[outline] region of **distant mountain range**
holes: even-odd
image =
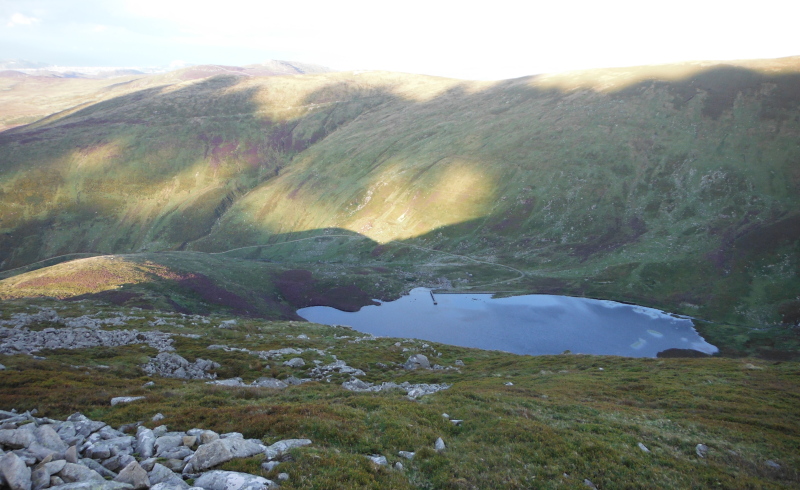
[[[4,73],[8,71],[22,73],[32,76],[75,78],[103,79],[131,75],[165,73],[172,70],[167,67],[102,67],[60,66],[46,63],[17,59],[2,59],[0,63],[0,76],[8,77],[19,76],[12,73]],[[314,64],[274,60],[269,60],[263,63],[242,66],[214,65],[189,65],[179,70],[184,73],[187,79],[203,78],[219,74],[237,74],[247,76],[264,76],[287,75],[330,72],[329,68]]]

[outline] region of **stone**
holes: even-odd
[[[159,457],[169,459],[185,459],[191,456],[194,452],[189,448],[184,446],[180,446],[161,453]]]
[[[273,470],[274,468],[280,464],[280,462],[276,461],[269,461],[261,464],[261,468],[266,471],[268,472]]]
[[[367,458],[368,458],[374,463],[380,465],[388,465],[388,462],[385,456],[379,455],[368,455]]]
[[[126,435],[122,431],[115,429],[110,426],[106,426],[97,431],[101,438],[105,440],[115,439],[120,437],[124,437]]]
[[[52,487],[60,485],[62,485],[65,483],[60,477],[56,476],[51,476],[50,481],[50,486]]]
[[[421,354],[416,354],[409,357],[407,361],[403,365],[404,368],[408,370],[413,370],[417,369],[421,367],[426,369],[430,368],[430,363],[428,359],[425,355]]]
[[[445,443],[441,437],[439,437],[435,442],[435,443],[434,447],[436,451],[442,451],[446,449]]]
[[[177,481],[164,482],[155,484],[150,487],[150,490],[186,490],[190,488],[199,488],[197,487],[191,487],[182,480],[181,479],[179,484]]]
[[[636,444],[638,445],[639,449],[646,453],[650,453],[650,450],[642,443],[640,442]]]
[[[89,458],[83,458],[80,460],[80,464],[94,471],[104,478],[109,478],[113,479],[117,475],[116,472],[109,469],[104,466],[99,462]],[[116,468],[121,468],[119,459],[115,457],[113,467]],[[110,460],[106,460],[107,463]]]
[[[0,476],[10,490],[31,490],[32,484],[31,478],[32,474],[31,469],[27,467],[24,461],[11,451],[3,455],[0,459]]]
[[[141,467],[147,471],[148,473],[153,470],[154,467],[157,462],[157,460],[155,457],[152,457],[139,461]]]
[[[402,464],[403,463],[397,462],[394,464],[394,468],[397,470],[402,471],[404,468]]]
[[[136,440],[136,449],[141,458],[145,458],[145,459],[153,457],[155,453],[154,448],[156,438],[152,430],[143,426],[137,427]]]
[[[217,385],[219,386],[238,387],[247,386],[243,381],[241,377],[232,378],[223,380],[216,380],[207,382],[207,384]]]
[[[37,461],[41,461],[45,459],[49,456],[53,457],[57,455],[59,459],[63,458],[63,453],[59,454],[52,450],[43,446],[37,442],[34,442],[26,448],[24,450],[27,454],[31,456]]]
[[[143,396],[138,396],[136,397],[115,397],[111,399],[111,405],[114,406],[124,403],[128,403],[139,400],[145,399],[145,397]]]
[[[262,490],[266,488],[274,488],[278,487],[272,481],[262,477],[243,473],[228,471],[215,470],[203,474],[194,480],[194,485],[202,488],[206,490]]]
[[[123,469],[133,461],[135,461],[135,458],[128,454],[122,453],[114,456],[102,462],[102,466],[112,472],[118,472]],[[105,477],[109,475],[95,468],[92,468]]]
[[[147,374],[180,379],[216,379],[216,373],[208,372],[221,367],[218,363],[208,360],[198,359],[193,363],[174,353],[162,352],[142,367]]]
[[[243,458],[253,456],[262,452],[264,448],[260,445],[240,438],[227,438],[225,439],[219,439],[210,443],[199,446],[197,450],[194,454],[187,462],[184,472],[193,472],[202,471],[235,458]]]
[[[162,462],[165,466],[172,471],[178,473],[182,473],[187,466],[187,461],[180,459],[168,459]]]
[[[696,448],[696,453],[698,457],[703,458],[705,458],[707,454],[708,450],[708,446],[704,444],[697,444],[695,450]]]
[[[193,436],[187,435],[182,438],[183,442],[183,445],[190,448],[195,446],[197,444],[197,440],[198,440],[197,436]]]
[[[67,446],[53,427],[54,426],[47,424],[49,425],[41,425],[34,430],[34,436],[37,442],[43,446],[54,451],[63,454],[68,449]]]
[[[454,364],[457,366],[463,366],[465,365],[463,361],[463,360],[458,359],[460,360],[456,360]]]
[[[57,461],[52,461],[44,464],[45,467],[50,475],[58,474],[64,467],[68,461],[62,460],[55,460]]]
[[[453,425],[457,426],[461,426],[463,422],[463,420],[457,419],[451,419],[450,421]]]
[[[415,452],[401,451],[400,452],[399,450],[398,455],[405,458],[409,460],[413,459],[415,455]]]
[[[129,484],[119,482],[100,480],[101,481],[94,480],[89,481],[81,481],[69,483],[65,483],[57,486],[51,486],[50,489],[57,490],[131,490],[134,488]]]
[[[303,358],[296,357],[282,363],[285,366],[291,367],[295,368],[304,367],[306,364]]]
[[[179,475],[175,473],[165,466],[160,464],[156,463],[148,473],[148,475],[151,485],[154,485],[162,483],[168,484],[174,487],[180,487],[178,488],[188,489],[189,487]]]
[[[128,453],[132,452],[135,439],[133,436],[122,436],[116,438],[99,441],[91,446],[88,450],[83,452],[92,459],[106,459],[121,453]]]
[[[243,439],[243,434],[238,432],[228,432],[230,433],[225,433],[220,435],[220,439],[237,438]]]
[[[114,481],[131,484],[135,490],[142,490],[148,488],[151,484],[147,472],[134,460],[122,469],[114,480]]]
[[[157,422],[162,420],[166,417],[161,413],[158,413],[154,415],[151,420],[154,422]]]
[[[0,445],[15,449],[27,448],[35,441],[35,437],[32,431],[20,429],[7,429],[5,430],[0,430]]]
[[[591,489],[597,490],[597,488],[595,484],[590,480],[585,478],[583,482],[585,486]]]
[[[183,445],[183,437],[175,435],[164,435],[156,439],[154,444],[155,454],[156,457],[162,457],[163,454],[171,450]]]
[[[268,460],[269,459],[274,459],[293,448],[301,447],[312,444],[312,441],[308,439],[289,439],[277,442],[269,446],[264,452]]]
[[[289,474],[287,473],[279,473],[277,477],[278,480],[281,481],[288,481],[289,479]]]
[[[765,465],[773,469],[777,470],[781,469],[781,465],[776,462],[772,460],[767,460],[766,462],[765,460]]]
[[[92,480],[104,481],[104,478],[98,472],[93,470],[82,464],[66,463],[64,467],[57,475],[67,483],[74,482],[82,482]]]
[[[166,435],[168,431],[168,429],[166,425],[161,425],[153,429],[153,433],[156,438]]]
[[[199,444],[206,444],[220,438],[216,432],[208,430],[204,430],[206,431],[201,432],[199,436]]]
[[[70,463],[77,463],[78,461],[77,446],[73,445],[69,447],[65,453],[65,460]]]
[[[285,389],[288,385],[284,382],[280,380],[273,378],[262,377],[258,379],[252,383],[253,386],[270,388],[277,389]]]
[[[103,422],[95,421],[90,420],[82,414],[78,412],[68,417],[67,421],[72,422],[74,426],[77,435],[87,437],[91,434],[96,432],[107,425]]]

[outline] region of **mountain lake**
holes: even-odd
[[[653,357],[668,349],[689,349],[709,354],[717,353],[718,349],[704,340],[696,331],[690,318],[673,315],[655,309],[603,300],[551,295],[530,295],[496,298],[491,294],[457,294],[435,293],[425,288],[417,288],[395,301],[363,307],[357,312],[345,312],[326,306],[307,307],[297,311],[298,315],[312,322],[329,325],[347,325],[358,331],[378,336],[414,338],[454,345],[530,355],[560,354],[568,350],[573,353],[638,357]]]

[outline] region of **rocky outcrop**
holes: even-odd
[[[110,347],[144,343],[162,352],[174,351],[170,334],[156,331],[143,332],[136,330],[103,330],[80,327],[49,328],[39,331],[33,331],[26,328],[14,328],[0,327],[0,354],[12,355],[19,354],[31,354],[44,349],[83,349],[101,346]]]
[[[327,365],[315,367],[310,372],[311,376],[315,378],[322,378],[332,373],[349,374],[353,376],[362,376],[365,374],[362,370],[348,366],[343,360],[336,360],[336,361]]]
[[[342,387],[350,391],[361,392],[374,392],[398,390],[406,391],[408,397],[415,399],[419,397],[437,392],[443,390],[447,389],[452,385],[444,384],[413,384],[406,382],[399,384],[392,382],[385,382],[379,385],[375,385],[372,383],[365,382],[357,378],[352,378],[351,380],[343,383]]]
[[[15,490],[175,490],[186,490],[191,487],[183,479],[194,478],[194,486],[206,489],[251,490],[277,487],[273,482],[260,476],[228,471],[206,471],[219,464],[234,459],[261,455],[265,462],[278,458],[291,449],[312,444],[309,439],[288,439],[266,446],[256,439],[244,439],[240,433],[221,434],[198,428],[185,432],[169,432],[165,425],[152,430],[134,423],[122,427],[130,429],[137,426],[136,438],[99,422],[91,420],[77,412],[64,421],[36,417],[30,412],[21,413],[0,411],[0,423],[5,428],[0,431],[0,486]]]
[[[220,367],[218,363],[209,360],[201,359],[197,359],[193,364],[178,354],[162,352],[142,367],[147,374],[171,378],[188,379],[216,379],[216,373],[209,372]]]

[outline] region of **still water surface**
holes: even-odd
[[[607,301],[552,295],[528,295],[493,299],[491,294],[434,294],[436,305],[428,289],[418,288],[398,300],[361,308],[357,313],[344,312],[328,307],[310,307],[297,310],[300,316],[312,322],[330,325],[348,325],[359,331],[377,336],[407,337],[462,346],[532,355],[559,354],[566,350],[576,353],[646,357],[655,357],[658,352],[671,348],[692,349],[711,354],[719,350],[708,343],[696,332],[690,319],[667,314],[659,310]]]

